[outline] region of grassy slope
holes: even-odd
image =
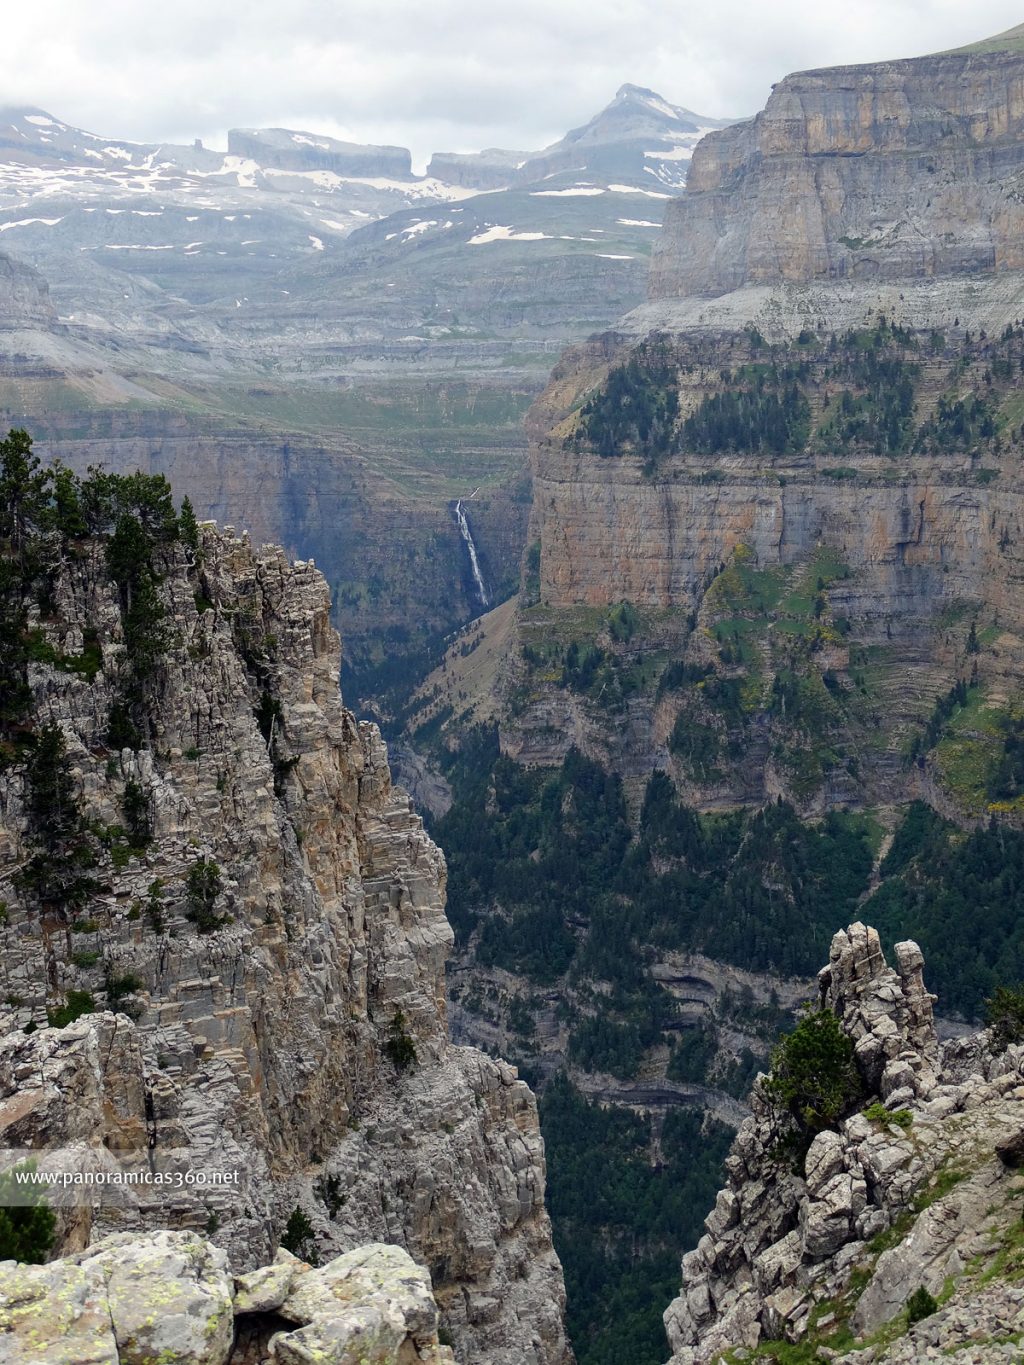
[[[1020,24],[1002,33],[978,42],[936,55],[945,55],[1004,52],[1024,52],[1024,24]]]

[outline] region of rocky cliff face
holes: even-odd
[[[1014,531],[1008,544],[1002,528],[1021,525],[1022,503],[1008,464],[981,486],[962,448],[945,453],[932,448],[898,462],[880,449],[838,450],[825,433],[818,448],[775,457],[768,451],[723,450],[715,457],[685,448],[660,462],[655,472],[643,455],[626,447],[607,459],[571,442],[572,419],[562,420],[567,389],[578,399],[591,389],[608,342],[595,342],[583,358],[578,352],[555,375],[551,407],[533,410],[540,435],[533,448],[534,526],[541,543],[539,596],[549,607],[606,606],[624,600],[646,608],[696,608],[714,574],[740,544],[750,546],[760,569],[806,562],[820,545],[829,545],[861,580],[863,605],[886,617],[931,612],[949,600],[981,600],[994,593],[1012,616],[1013,584],[1021,573]],[[722,388],[716,361],[757,364],[759,352],[741,338],[720,347],[679,338],[676,355],[681,375],[680,405],[689,413]],[[949,361],[928,362],[919,405],[922,418],[943,391]],[[823,370],[835,362],[825,353],[809,363]],[[819,402],[829,393],[823,374]]]
[[[47,328],[56,322],[56,312],[50,300],[48,287],[44,279],[28,265],[5,254],[0,254],[0,324],[5,330]]]
[[[324,171],[339,176],[362,177],[390,177],[402,180],[412,180],[411,155],[407,149],[395,146],[366,145],[341,141],[321,134],[312,134],[276,129],[231,129],[228,134],[228,155],[251,159],[268,168],[294,172]]]
[[[753,1094],[753,1115],[741,1128],[726,1164],[729,1182],[705,1221],[707,1233],[683,1261],[683,1291],[665,1315],[675,1365],[739,1359],[741,1347],[772,1358],[771,1343],[805,1342],[818,1360],[907,1362],[940,1357],[981,1363],[1013,1359],[1024,1318],[1024,1300],[1019,1285],[1019,1146],[1024,1129],[1022,1049],[994,1049],[987,1034],[939,1046],[932,1021],[932,998],[923,986],[921,954],[913,942],[896,945],[897,969],[887,967],[875,931],[859,923],[836,935],[820,983],[821,1003],[833,1011],[852,1040],[866,1098],[861,1111],[816,1136],[797,1166],[779,1147],[779,1117],[758,1087]],[[921,1288],[934,1300],[920,1322],[906,1305]]]
[[[87,542],[58,568],[47,616],[29,621],[40,644],[29,674],[33,725],[55,724],[64,736],[80,818],[102,848],[92,897],[77,914],[41,910],[20,876],[35,846],[25,768],[9,762],[0,773],[4,993],[0,1130],[7,1148],[45,1148],[39,1159],[78,1169],[108,1166],[180,1173],[173,1199],[159,1190],[62,1213],[62,1237],[73,1247],[104,1231],[159,1227],[208,1230],[242,1268],[271,1254],[291,1208],[304,1208],[320,1255],[333,1255],[369,1240],[398,1242],[427,1267],[460,1358],[514,1365],[569,1360],[560,1320],[564,1293],[543,1203],[544,1160],[533,1097],[511,1068],[448,1042],[443,967],[452,936],[444,916],[445,866],[401,789],[393,788],[380,734],[343,709],[338,689],[339,646],[323,578],[311,564],[289,564],[281,551],[206,528],[199,563],[181,549],[168,552],[160,588],[171,632],[151,699],[152,749],[115,749],[105,738],[124,660],[124,619],[98,543]],[[128,787],[142,797],[152,838],[128,851],[122,824]],[[184,1181],[185,1172],[238,1172],[234,1185],[198,1188]],[[195,870],[214,865],[218,876],[198,915]],[[85,642],[98,669],[91,681],[66,667]],[[97,1008],[66,1026],[56,1010],[84,997]]]
[[[891,734],[882,764],[890,773],[867,800],[899,800],[909,788],[889,778],[907,749],[907,719],[924,719],[939,693],[965,674],[1006,699],[1020,690],[1021,624],[1015,605],[1021,570],[1017,354],[1008,366],[995,353],[1015,328],[1021,296],[1017,186],[1024,164],[1024,56],[999,49],[790,76],[755,120],[709,134],[697,148],[686,192],[670,205],[652,269],[650,300],[613,331],[565,354],[530,417],[534,504],[530,541],[537,547],[534,615],[553,612],[563,633],[579,629],[581,611],[604,614],[623,601],[647,614],[623,656],[685,654],[691,681],[724,660],[734,682],[745,680],[750,715],[772,710],[767,694],[800,651],[805,624],[783,624],[770,593],[737,594],[718,576],[740,556],[763,586],[777,573],[794,603],[806,588],[828,597],[840,634],[810,643],[825,676],[849,680],[875,707],[873,725]],[[630,731],[587,715],[562,688],[555,694],[535,667],[520,678],[518,713],[506,727],[510,753],[558,761],[571,741],[626,768],[663,766],[678,713],[658,715],[665,695],[632,697]],[[773,770],[762,732],[743,741],[751,772],[696,786],[699,803],[800,794]],[[969,659],[948,630],[958,613],[1005,635],[997,658]],[[991,414],[990,424],[951,436],[951,413],[975,402]],[[890,405],[903,384],[903,432],[862,416],[877,402]],[[767,427],[786,401],[800,411],[801,432],[769,437]],[[885,336],[902,338],[869,380],[862,356]],[[643,422],[663,399],[672,410],[641,433]],[[530,615],[523,613],[521,644],[535,648]],[[862,737],[842,742],[873,766]],[[821,564],[832,555],[843,568],[831,583]],[[928,700],[920,711],[900,676]],[[850,799],[842,783],[825,800]],[[627,403],[642,417],[630,426]]]
[[[809,283],[823,279],[887,280],[1021,269],[1022,210],[1017,190],[1024,167],[1024,80],[1020,53],[995,51],[956,54],[795,74],[782,81],[756,119],[710,134],[695,152],[686,195],[670,206],[652,268],[651,291],[654,298],[723,294],[747,284]]]

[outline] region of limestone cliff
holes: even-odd
[[[1024,160],[1024,55],[1011,45],[989,50],[801,74],[782,81],[757,119],[709,134],[697,148],[687,189],[670,207],[651,272],[651,300],[611,331],[565,354],[531,414],[533,583],[515,635],[527,658],[552,638],[589,640],[621,666],[682,656],[689,686],[631,689],[628,726],[613,725],[538,667],[515,663],[503,741],[508,752],[533,761],[559,761],[571,742],[627,774],[664,766],[702,806],[783,795],[799,801],[885,803],[920,794],[945,809],[982,813],[990,799],[943,773],[905,772],[912,732],[959,678],[974,679],[987,697],[1012,706],[1022,684],[1020,441],[1017,327],[1024,297],[1016,215]],[[771,731],[772,693],[788,671],[803,674],[808,649],[832,694],[809,729],[834,736],[833,754],[856,754],[860,777],[791,782]],[[694,685],[724,665],[724,684],[744,687],[742,704],[708,709]],[[685,724],[711,727],[708,762],[678,763]],[[607,614],[623,601],[642,613],[627,644],[606,640]],[[863,729],[831,726],[858,696],[867,704]],[[971,618],[992,642],[976,659],[965,654]],[[788,403],[799,420],[770,437],[769,426]],[[990,415],[986,427],[955,425],[967,407]],[[810,592],[818,625],[789,611]],[[718,762],[728,735],[744,769]],[[668,701],[682,691],[692,715]]]
[[[858,1111],[815,1137],[797,1165],[780,1145],[779,1116],[758,1084],[753,1095],[753,1115],[741,1128],[726,1164],[729,1181],[704,1223],[708,1232],[684,1259],[682,1293],[665,1315],[675,1365],[740,1360],[755,1346],[766,1359],[786,1357],[787,1343],[804,1342],[808,1360],[909,1362],[940,1357],[983,1364],[1017,1358],[1024,1315],[1021,1267],[1018,1169],[1024,1125],[1024,1050],[999,1044],[985,1034],[939,1046],[932,1021],[932,1000],[923,985],[921,954],[913,942],[896,945],[897,970],[887,967],[875,931],[858,922],[836,936],[820,980],[821,1002],[837,1015],[854,1045],[865,1097]],[[908,1300],[923,1288],[921,1308],[908,1314]]]
[[[776,86],[764,110],[755,119],[709,134],[694,153],[686,194],[670,203],[652,267],[651,293],[654,298],[723,294],[747,284],[809,283],[821,279],[887,280],[1020,270],[1023,210],[1018,192],[1024,168],[1024,68],[1018,51],[960,53],[794,74]]]
[[[310,1245],[324,1258],[371,1240],[399,1243],[428,1270],[459,1359],[514,1365],[571,1360],[560,1320],[565,1293],[544,1207],[544,1157],[533,1097],[510,1067],[448,1042],[443,967],[453,937],[444,916],[445,864],[401,789],[393,787],[380,734],[344,709],[338,688],[339,648],[324,580],[311,563],[290,564],[280,550],[206,526],[197,556],[179,544],[161,552],[157,589],[168,631],[148,699],[151,747],[119,748],[107,738],[126,668],[125,615],[99,541],[77,541],[55,566],[45,609],[29,607],[31,725],[60,727],[78,827],[95,853],[85,900],[68,909],[40,900],[24,874],[39,846],[26,767],[8,744],[0,774],[0,840],[4,991],[0,1072],[0,1133],[7,1148],[42,1148],[40,1164],[179,1173],[181,1189],[137,1188],[127,1198],[63,1211],[61,1234],[72,1249],[103,1233],[144,1228],[205,1229],[241,1269],[271,1256],[291,1209],[301,1207],[313,1228]],[[238,1172],[236,1185],[185,1183],[186,1172]],[[96,1008],[66,1024],[83,1000]],[[124,830],[134,800],[133,834]]]

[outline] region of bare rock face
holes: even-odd
[[[828,966],[821,972],[822,1005],[832,1008],[854,1043],[867,1095],[866,1108],[816,1136],[798,1163],[779,1144],[778,1116],[755,1085],[751,1117],[742,1125],[726,1164],[729,1182],[705,1220],[706,1234],[682,1262],[682,1292],[664,1315],[675,1365],[705,1365],[731,1349],[807,1340],[827,1360],[901,1362],[941,1356],[978,1362],[1004,1361],[1003,1342],[1024,1327],[1024,1297],[1016,1283],[1012,1248],[1018,1240],[1019,1194],[1014,1172],[998,1154],[1018,1138],[1024,1118],[1024,1049],[1017,1045],[993,1057],[983,1037],[938,1047],[917,944],[898,944],[896,971],[887,965],[874,930],[858,922],[834,937]],[[907,1302],[921,1287],[937,1300],[936,1310],[916,1325],[908,1321]],[[862,1348],[847,1356],[849,1345],[851,1331]]]
[[[667,206],[664,232],[655,252],[651,280],[652,298],[719,295],[749,284],[807,284],[821,279],[875,281],[1021,269],[1024,213],[1017,191],[1024,168],[1024,64],[1017,52],[955,54],[793,74],[776,86],[764,110],[752,120],[707,135],[693,156],[686,194]]]
[[[933,1023],[933,996],[925,990],[923,979],[923,957],[918,946],[910,941],[896,945],[897,971],[887,966],[876,930],[858,922],[833,937],[829,965],[819,973],[820,1002],[832,1010],[842,1022],[844,1030],[855,1041],[858,1066],[869,1088],[887,1099],[897,1090],[911,1089],[916,1095],[925,1094],[934,1085],[940,1050]]]
[[[780,83],[757,118],[706,135],[695,151],[686,191],[669,203],[652,264],[648,303],[623,319],[618,328],[564,355],[531,418],[534,513],[530,539],[540,542],[540,599],[555,608],[627,602],[646,607],[693,609],[713,575],[740,543],[752,548],[759,568],[805,562],[819,545],[829,545],[872,586],[864,593],[895,619],[927,616],[939,598],[989,600],[997,585],[1018,578],[1020,566],[1003,558],[988,528],[1020,522],[1020,493],[1010,477],[983,489],[971,488],[961,453],[950,460],[927,444],[900,468],[897,489],[879,450],[776,457],[732,447],[694,459],[684,444],[652,465],[627,445],[608,459],[573,439],[573,415],[644,336],[666,343],[679,375],[679,412],[686,416],[718,388],[719,375],[750,358],[745,342],[752,324],[772,343],[874,325],[881,313],[922,334],[985,328],[991,335],[1018,319],[1024,278],[1021,183],[1024,172],[1024,54],[988,51],[800,73]],[[949,384],[947,359],[925,371],[918,402],[922,417]]]
[[[340,141],[321,134],[311,134],[276,128],[264,129],[229,129],[228,138],[228,154],[258,161],[261,166],[278,170],[303,172],[320,170],[344,176],[412,178],[410,151],[402,147],[369,145]]]
[[[393,787],[381,735],[344,709],[338,688],[339,646],[323,578],[311,564],[289,564],[280,551],[204,527],[201,568],[188,567],[179,548],[161,569],[171,636],[152,696],[153,749],[109,751],[106,734],[123,642],[120,610],[98,546],[62,567],[55,585],[55,613],[39,628],[58,650],[74,655],[89,631],[103,658],[93,682],[44,662],[30,665],[37,723],[54,722],[64,734],[80,811],[103,848],[94,898],[75,922],[40,910],[16,875],[34,848],[22,767],[0,770],[0,848],[4,990],[0,1026],[0,1146],[34,1150],[43,1169],[134,1172],[136,1183],[57,1201],[63,1246],[80,1250],[96,1235],[156,1227],[207,1232],[241,1271],[271,1257],[291,1211],[301,1207],[312,1228],[308,1248],[324,1260],[369,1241],[397,1243],[429,1270],[445,1322],[464,1358],[506,1365],[571,1361],[561,1322],[565,1292],[544,1206],[544,1156],[533,1096],[512,1068],[448,1041],[443,968],[453,937],[444,915],[445,864],[401,789]],[[129,781],[143,791],[153,838],[129,854],[123,847],[124,798]],[[203,860],[219,869],[219,888],[203,919],[187,881]],[[63,1028],[44,1026],[73,990],[87,993],[96,1009]]]
[[[56,312],[50,300],[48,287],[43,277],[29,265],[0,252],[0,328],[5,330],[51,326],[57,322]]]
[[[608,606],[624,600],[646,608],[697,608],[714,576],[742,545],[760,570],[805,564],[823,544],[833,548],[858,581],[846,608],[849,616],[875,622],[926,620],[952,600],[988,601],[1015,619],[1015,584],[1024,580],[1024,564],[1015,533],[1024,518],[1016,461],[1002,465],[1002,453],[985,453],[999,476],[979,485],[960,451],[942,451],[930,445],[900,457],[899,479],[892,478],[892,457],[877,449],[830,450],[828,445],[782,454],[728,448],[710,455],[689,449],[684,441],[654,466],[628,444],[607,458],[576,436],[576,412],[616,367],[636,357],[634,334],[608,333],[564,355],[530,417],[533,511],[529,538],[540,543],[539,596],[550,607]],[[720,369],[758,363],[760,352],[740,318],[711,337],[689,327],[656,336],[652,344],[667,356],[678,390],[679,411],[688,415],[721,390]],[[950,361],[923,353],[918,397],[921,417],[931,413],[948,380]],[[824,347],[805,362],[820,404],[828,358]],[[1020,292],[1011,292],[997,321],[1001,327],[1019,312]],[[958,318],[959,339],[971,316]],[[814,421],[824,421],[824,411],[814,406]],[[802,361],[799,351],[787,353],[787,360]],[[836,477],[839,460],[849,476]],[[878,321],[869,311],[859,322]],[[896,317],[908,316],[897,302]]]
[[[438,1340],[438,1313],[427,1272],[398,1247],[376,1244],[350,1251],[317,1270],[282,1251],[272,1266],[232,1279],[224,1252],[192,1232],[162,1232],[143,1235],[113,1234],[76,1255],[42,1266],[0,1262],[0,1329],[4,1334],[4,1360],[13,1365],[139,1365],[158,1359],[164,1365],[298,1365],[348,1365],[356,1359],[369,1365],[441,1365],[455,1358]],[[251,1283],[258,1277],[264,1292],[254,1296]]]

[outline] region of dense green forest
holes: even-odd
[[[84,479],[58,463],[43,469],[26,432],[13,429],[0,447],[0,758],[13,762],[34,737],[26,722],[32,700],[25,673],[30,660],[41,660],[91,679],[102,663],[96,636],[88,636],[79,655],[60,655],[47,643],[41,630],[28,628],[29,606],[34,604],[44,616],[51,611],[57,575],[63,560],[82,555],[89,540],[100,539],[109,575],[118,587],[124,629],[125,665],[119,678],[120,692],[107,720],[111,745],[140,747],[146,692],[168,642],[164,609],[158,597],[159,557],[180,541],[192,555],[198,554],[198,528],[187,498],[178,514],[166,479],[139,473],[119,477],[94,467]]]
[[[868,830],[860,818],[834,812],[818,825],[807,824],[784,802],[758,811],[701,817],[681,804],[667,775],[656,771],[649,780],[637,830],[630,827],[620,780],[573,750],[556,772],[524,769],[500,754],[492,731],[476,735],[473,768],[465,752],[460,798],[434,831],[450,859],[449,916],[463,941],[477,930],[475,953],[480,962],[519,972],[539,983],[551,982],[570,969],[580,978],[603,980],[628,994],[645,980],[644,963],[656,948],[693,948],[745,968],[808,975],[820,965],[834,931],[845,923],[869,881],[871,854]]]
[[[929,807],[917,801],[909,809],[880,868],[885,882],[863,909],[863,917],[878,928],[889,943],[908,936],[918,941],[926,958],[928,986],[938,994],[941,1008],[977,1019],[983,1015],[983,1004],[999,984],[1024,982],[1024,833],[991,820],[986,827],[965,831],[943,819]]]
[[[480,727],[450,764],[457,800],[434,830],[449,858],[449,912],[462,947],[482,965],[506,968],[540,991],[557,983],[570,1068],[629,1080],[641,1075],[658,1048],[668,1080],[715,1087],[743,1097],[764,1060],[764,1049],[731,1055],[720,1046],[725,1030],[738,1024],[770,1042],[790,1021],[784,1010],[725,997],[699,1022],[681,1016],[675,1000],[649,971],[660,951],[697,949],[723,961],[762,971],[810,976],[826,961],[832,933],[858,917],[877,925],[888,947],[903,937],[916,937],[926,956],[928,982],[945,1010],[978,1019],[997,985],[1024,981],[1024,833],[995,823],[964,832],[919,802],[907,807],[880,870],[883,885],[865,902],[878,833],[869,817],[832,811],[819,821],[805,821],[786,803],[709,817],[685,807],[666,773],[651,774],[638,816],[631,821],[619,779],[573,750],[557,770],[528,770],[500,755],[494,730]],[[547,1081],[531,1064],[534,1022],[528,994],[517,999],[510,1015],[527,1075],[542,1087],[541,1113],[549,1161],[549,1195],[557,1246],[565,1264],[573,1336],[581,1365],[658,1365],[664,1356],[659,1314],[677,1289],[678,1255],[700,1235],[699,1219],[711,1204],[729,1131],[701,1126],[695,1110],[671,1110],[658,1143],[645,1117],[588,1103],[562,1072]],[[936,704],[932,743],[968,691],[959,683]],[[1021,740],[1011,726],[998,782],[1016,784]]]
[[[1024,368],[1024,327],[1008,326],[998,338],[968,332],[951,340],[936,331],[926,338],[880,316],[875,327],[850,330],[841,335],[803,331],[795,343],[770,346],[752,327],[747,333],[748,360],[709,376],[707,356],[674,352],[666,338],[644,341],[626,360],[612,368],[602,386],[585,400],[569,442],[576,448],[589,447],[604,457],[638,453],[651,472],[659,460],[678,451],[709,455],[738,452],[777,457],[800,452],[851,453],[859,450],[896,457],[912,451],[975,451],[998,444],[1002,434],[1016,439],[1019,416],[1012,401],[1002,410]],[[946,388],[919,413],[926,368]],[[699,374],[697,406],[688,413],[680,395],[684,382]]]
[[[556,1077],[544,1091],[540,1108],[548,1155],[548,1200],[567,1285],[569,1330],[580,1365],[658,1365],[668,1355],[661,1314],[678,1292],[680,1252],[698,1241],[705,1212],[711,1207],[722,1180],[721,1165],[732,1138],[732,1130],[692,1109],[670,1110],[659,1132],[652,1132],[652,1120],[624,1109],[605,1107],[589,1101],[563,1076]]]

